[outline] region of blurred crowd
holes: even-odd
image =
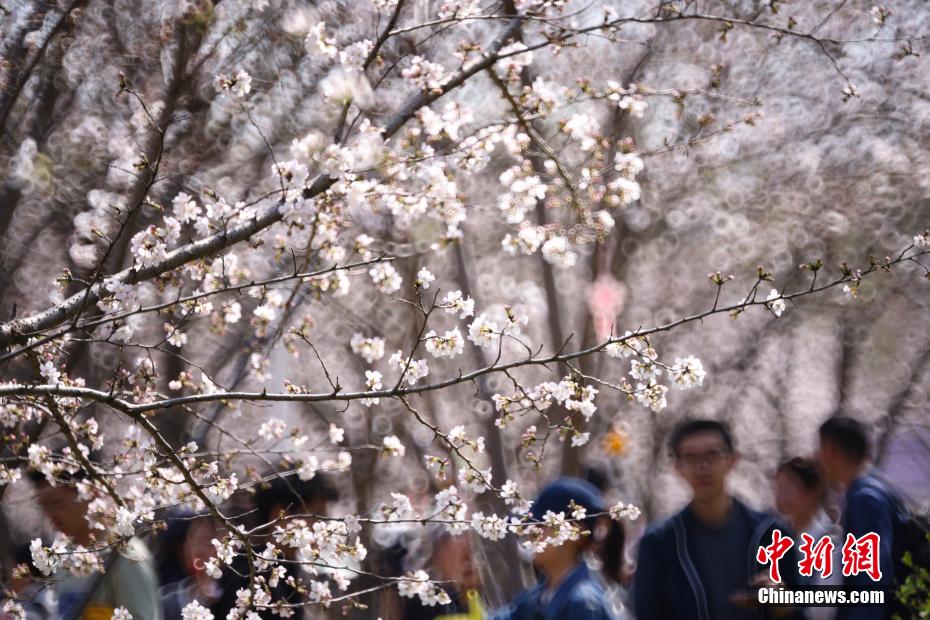
[[[916,509],[906,494],[870,463],[869,433],[856,419],[839,416],[828,419],[819,429],[819,449],[813,457],[796,456],[781,463],[772,481],[775,500],[772,512],[758,512],[729,493],[726,480],[740,456],[727,424],[712,420],[686,420],[670,435],[669,446],[676,470],[691,490],[691,499],[678,513],[649,525],[639,541],[630,541],[623,520],[611,519],[606,496],[611,493],[606,475],[593,466],[580,478],[559,478],[542,487],[529,512],[543,536],[559,536],[559,519],[575,519],[582,534],[530,551],[511,537],[499,544],[512,545],[512,565],[484,567],[483,541],[473,533],[456,533],[435,522],[417,529],[417,537],[386,550],[377,562],[389,577],[424,569],[447,596],[428,601],[418,597],[383,598],[364,613],[387,620],[735,620],[769,618],[861,620],[913,616],[896,602],[895,592],[911,569],[902,561],[905,555],[923,562],[930,556]],[[107,555],[106,572],[41,579],[30,542],[18,543],[5,560],[5,597],[20,602],[28,620],[122,619],[126,613],[137,620],[179,619],[193,601],[217,619],[229,618],[241,590],[248,587],[250,568],[242,555],[218,575],[210,562],[218,553],[212,541],[223,536],[222,528],[210,515],[178,512],[166,516],[167,529],[135,538]],[[252,524],[282,524],[293,518],[326,519],[340,494],[332,479],[321,473],[309,480],[276,477],[259,486],[242,511]],[[845,587],[885,592],[884,605],[827,607],[759,606],[756,591],[779,583],[789,586]],[[93,539],[85,502],[80,502],[74,483],[50,485],[42,475],[31,476],[39,504],[53,526],[77,544],[90,545]],[[504,605],[494,604],[499,587],[486,576],[515,571],[530,564],[537,583]],[[307,593],[285,578],[271,588],[273,600],[288,600],[293,618],[323,617],[330,612],[304,605]],[[257,549],[270,539],[270,528],[253,527],[250,531]],[[798,559],[815,558],[814,570],[802,571]],[[778,546],[780,536],[794,540],[788,549]]]

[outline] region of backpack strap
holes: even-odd
[[[912,497],[897,486],[886,474],[876,467],[872,466],[866,474],[880,481],[885,485],[884,489],[891,498],[899,515],[902,520],[917,512],[916,507],[917,503]],[[874,485],[870,488],[875,489]]]

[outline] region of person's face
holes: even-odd
[[[802,521],[810,517],[816,510],[818,503],[818,496],[816,492],[808,488],[794,475],[788,472],[782,471],[777,474],[775,494],[776,506],[779,512],[787,517],[795,527],[802,525]]]
[[[734,452],[728,448],[722,436],[718,432],[707,431],[685,437],[678,443],[675,464],[676,471],[682,476],[691,488],[696,499],[702,499],[725,493],[725,479],[738,459]]]
[[[217,532],[214,522],[209,519],[201,519],[191,523],[183,545],[183,554],[188,574],[192,575],[203,571],[205,562],[215,556],[215,549],[212,544],[212,539],[216,537]]]
[[[454,536],[445,536],[432,556],[432,564],[440,578],[454,582],[457,590],[462,591],[476,588],[479,584],[468,539],[466,535]]]
[[[40,485],[38,488],[37,501],[56,529],[79,542],[83,542],[90,530],[89,526],[86,520],[87,502],[77,501],[77,492],[73,488],[63,485],[56,486]]]
[[[817,456],[817,460],[822,471],[825,477],[832,482],[838,481],[841,460],[842,460],[838,450],[834,443],[828,440],[821,439]]]
[[[571,562],[579,557],[582,551],[582,544],[580,540],[568,540],[557,546],[552,544],[548,545],[541,551],[534,554],[532,561],[535,567],[548,576],[551,568],[562,566],[567,562]],[[550,528],[545,526],[541,528],[544,538],[551,538],[555,536],[557,532]]]
[[[577,541],[566,541],[560,545],[548,545],[541,551],[535,554],[533,558],[533,564],[545,574],[548,574],[547,568],[562,565],[567,558],[574,558],[578,556],[580,552]]]

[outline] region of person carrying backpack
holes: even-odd
[[[842,485],[846,489],[841,521],[846,537],[845,544],[852,548],[855,541],[856,553],[862,553],[857,541],[863,540],[868,543],[865,551],[874,556],[875,566],[869,570],[855,571],[845,579],[844,584],[862,590],[873,589],[885,591],[885,603],[881,605],[844,606],[839,609],[837,620],[882,620],[892,618],[896,614],[909,617],[896,598],[895,593],[910,571],[904,564],[903,557],[908,551],[918,564],[926,562],[930,553],[921,519],[907,504],[869,460],[871,451],[867,433],[863,425],[855,419],[844,416],[835,416],[823,423],[819,430],[820,445],[819,458],[824,474],[831,482]],[[868,539],[875,536],[873,553],[868,548],[874,543]]]

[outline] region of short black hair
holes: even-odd
[[[870,454],[870,448],[868,434],[863,424],[856,419],[846,416],[835,416],[826,420],[819,428],[819,434],[821,441],[827,440],[837,446],[843,454],[856,463],[860,463],[866,460]]]
[[[795,457],[781,463],[776,471],[779,473],[787,473],[794,476],[806,488],[810,491],[818,491],[822,490],[823,484],[820,474],[814,462],[809,459],[802,457]]]
[[[707,419],[691,419],[680,422],[671,433],[669,440],[669,449],[674,456],[678,456],[678,448],[682,440],[686,438],[697,434],[709,432],[718,433],[722,438],[728,450],[732,452],[734,449],[734,441],[729,427],[725,422]]]
[[[326,474],[318,473],[308,480],[302,480],[295,476],[286,477],[278,476],[258,487],[255,496],[255,506],[260,524],[268,523],[271,519],[272,510],[277,506],[293,506],[299,510],[302,505],[307,505],[318,499],[326,501],[338,501],[340,496],[338,488]]]

